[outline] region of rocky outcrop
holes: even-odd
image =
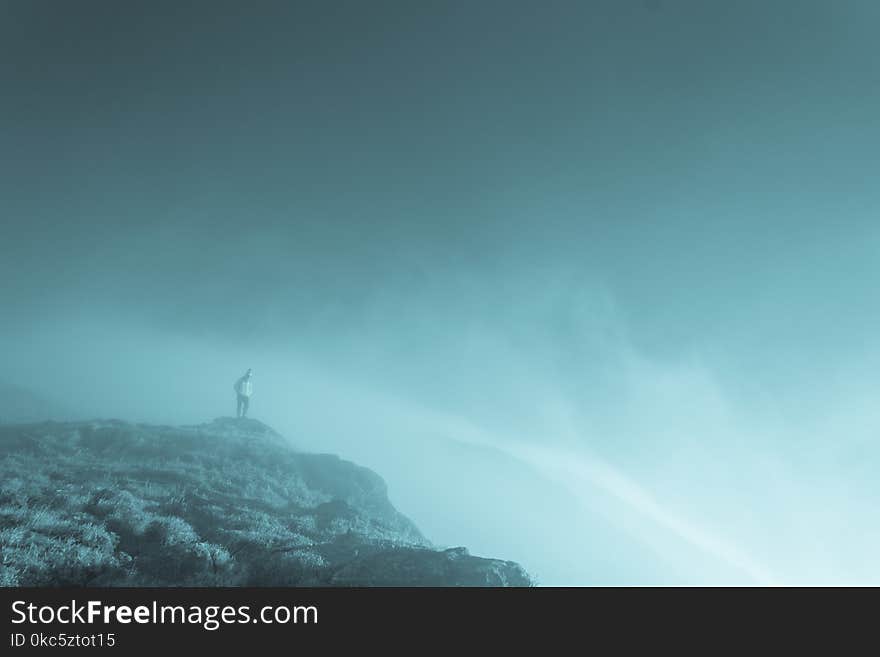
[[[0,583],[10,586],[36,585],[223,586],[256,585],[301,586],[525,586],[532,582],[516,563],[472,556],[463,548],[436,550],[414,525],[390,504],[384,482],[376,473],[334,456],[296,451],[286,439],[258,421],[226,418],[197,426],[173,427],[101,421],[0,426]]]

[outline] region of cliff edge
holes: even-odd
[[[220,418],[204,425],[178,427],[131,424],[115,420],[101,421],[0,425],[0,586],[529,586],[531,578],[514,562],[473,557],[463,548],[436,550],[411,522],[390,504],[384,481],[376,473],[332,455],[301,453],[268,426],[251,419]]]

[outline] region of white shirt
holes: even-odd
[[[239,382],[238,393],[243,396],[250,397],[253,389],[252,382],[249,378],[242,378]]]

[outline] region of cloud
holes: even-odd
[[[118,314],[83,312],[32,325],[26,333],[5,329],[6,362],[20,384],[44,391],[84,413],[150,422],[193,423],[234,411],[230,384],[248,366],[258,373],[254,411],[305,449],[334,452],[375,469],[387,480],[392,500],[441,544],[465,544],[479,552],[518,559],[549,583],[833,583],[869,581],[880,531],[871,511],[880,492],[874,482],[875,378],[870,368],[842,366],[836,381],[823,381],[823,398],[805,408],[802,382],[789,376],[782,406],[776,388],[764,386],[755,398],[748,368],[726,373],[717,363],[736,357],[723,340],[711,335],[687,352],[659,358],[640,353],[629,337],[611,296],[573,269],[534,268],[502,282],[471,277],[392,291],[338,327],[328,324],[325,331],[242,339],[164,330]]]
[[[507,449],[513,454],[536,467],[550,477],[565,484],[575,497],[590,506],[595,504],[594,500],[588,499],[598,491],[611,496],[642,516],[646,522],[656,524],[722,563],[743,573],[756,585],[773,585],[778,583],[777,579],[766,566],[758,562],[741,548],[716,536],[657,501],[650,492],[615,468],[599,459],[534,445],[523,444]]]

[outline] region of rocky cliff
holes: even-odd
[[[104,585],[155,586],[528,586],[532,581],[516,563],[472,556],[463,547],[439,551],[389,502],[384,481],[374,472],[331,455],[302,453],[270,428],[256,421],[224,418],[199,426],[171,427],[104,421],[0,425],[0,584],[8,586]]]

